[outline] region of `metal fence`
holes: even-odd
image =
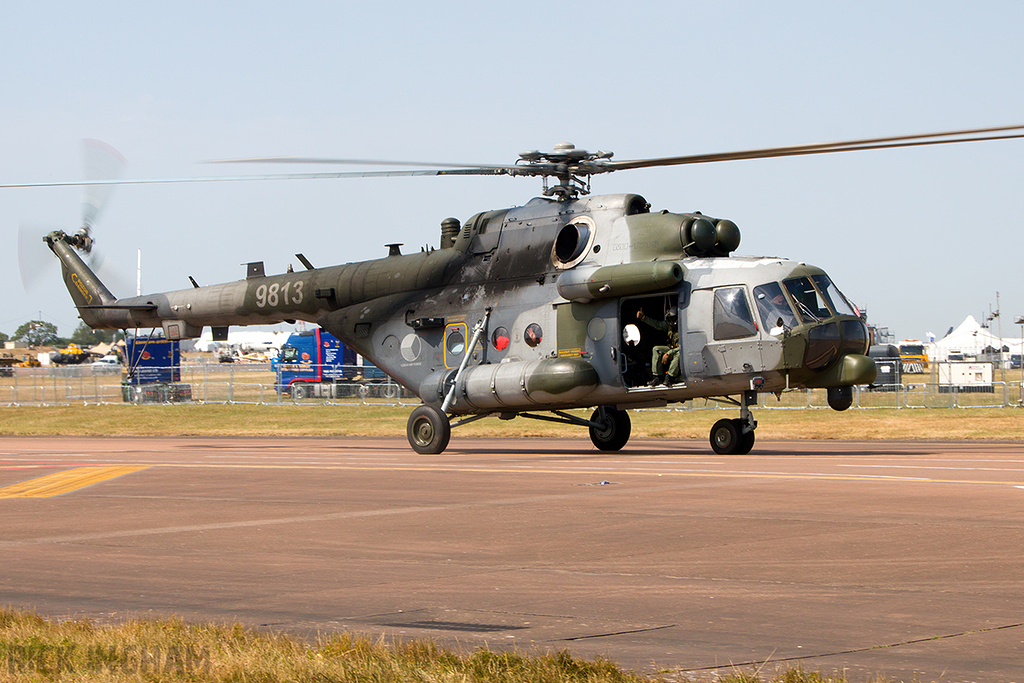
[[[385,405],[418,404],[420,400],[389,378],[362,379],[360,367],[346,368],[346,375],[351,378],[335,383],[329,398],[317,398],[301,392],[278,386],[276,374],[267,363],[255,364],[210,364],[181,365],[179,379],[171,383],[159,385],[132,385],[124,382],[120,368],[94,367],[90,365],[34,368],[13,368],[12,376],[0,377],[0,405],[51,405],[188,402],[216,404],[263,404],[308,403]]]
[[[129,402],[155,403],[185,401],[213,404],[265,404],[416,405],[420,400],[388,378],[374,379],[362,378],[359,366],[346,370],[346,379],[336,383],[325,398],[311,396],[309,391],[289,391],[278,386],[275,372],[266,364],[209,364],[182,364],[179,379],[165,391],[156,391],[146,385],[127,387],[122,383],[122,372],[116,367],[73,366],[33,368],[12,368],[12,376],[0,376],[0,406],[29,405],[111,404]],[[855,388],[852,409],[907,409],[1021,407],[1024,403],[1021,381],[1000,381],[977,387],[959,387],[923,381]],[[789,391],[781,394],[760,394],[758,407],[764,409],[828,409],[827,392],[823,389]],[[718,403],[701,399],[684,404],[691,409],[716,408]]]

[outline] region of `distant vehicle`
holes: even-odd
[[[387,375],[374,365],[365,362],[361,363],[357,352],[322,328],[318,328],[292,334],[281,347],[278,357],[271,362],[277,376],[276,385],[278,392],[300,400],[306,398],[337,398],[367,394],[371,386],[378,385],[387,380]],[[389,385],[396,396],[399,386]]]
[[[1012,369],[1020,369],[1022,365],[1022,354],[1011,354],[1010,359],[1010,363],[1009,367]]]
[[[105,356],[94,361],[90,365],[94,372],[107,373],[116,373],[121,371],[122,367],[119,359],[115,356],[109,355],[111,356]]]
[[[10,377],[14,375],[14,367],[19,364],[19,360],[12,354],[8,352],[0,352],[0,377]]]
[[[902,371],[905,373],[923,373],[928,369],[929,358],[924,344],[918,340],[904,340],[899,343],[899,354],[902,361]]]
[[[64,348],[51,354],[51,360],[54,364],[61,365],[77,365],[82,364],[94,357],[88,352],[77,345],[73,343]]]

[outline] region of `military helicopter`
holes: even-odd
[[[628,411],[705,398],[736,406],[740,417],[716,421],[710,430],[710,445],[717,454],[746,454],[754,447],[756,423],[751,411],[760,394],[825,387],[830,407],[841,412],[852,404],[852,387],[875,380],[867,329],[857,310],[822,269],[785,258],[734,256],[741,236],[735,222],[702,214],[657,211],[639,194],[591,195],[591,176],[627,169],[1024,137],[1024,126],[999,127],[700,155],[615,161],[611,152],[591,153],[564,142],[549,152],[525,151],[514,164],[487,166],[286,157],[224,160],[238,162],[379,164],[430,167],[413,170],[330,172],[190,179],[225,180],[426,175],[498,175],[542,177],[543,194],[522,206],[481,212],[464,221],[449,217],[441,223],[438,247],[407,254],[390,244],[387,257],[318,269],[297,253],[306,270],[267,276],[262,262],[249,263],[243,280],[142,296],[115,298],[83,260],[94,244],[89,223],[75,234],[53,231],[43,239],[62,264],[64,281],[83,321],[94,329],[161,328],[168,339],[196,338],[210,325],[215,339],[226,339],[228,326],[301,321],[317,323],[359,352],[424,401],[409,415],[408,442],[418,454],[443,453],[453,428],[487,417],[536,419],[586,427],[596,448],[612,452],[625,447],[632,429]],[[120,184],[176,180],[106,180],[17,186]],[[594,407],[589,419],[567,411]]]

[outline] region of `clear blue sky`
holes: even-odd
[[[122,152],[132,177],[194,176],[230,172],[195,163],[210,158],[281,154],[490,163],[511,163],[519,152],[567,140],[587,149],[611,149],[622,160],[1024,122],[1024,4],[1017,2],[634,2],[421,3],[375,2],[5,3],[0,38],[3,77],[0,104],[0,182],[81,179],[80,139],[100,138]],[[1012,317],[1024,314],[1024,140],[969,145],[630,171],[594,178],[594,193],[639,192],[657,209],[698,211],[735,220],[744,233],[740,253],[789,257],[822,266],[876,324],[891,328],[898,338],[942,334],[969,314],[981,317],[1001,294],[1004,337],[1020,337]],[[268,272],[282,272],[300,251],[318,266],[384,256],[384,243],[436,244],[441,219],[521,204],[541,191],[537,179],[448,177],[117,187],[101,219],[97,245],[124,275],[114,294],[133,294],[136,250],[142,248],[145,291],[187,288],[189,274],[202,284],[240,279],[245,261],[265,260]],[[80,215],[80,189],[1,190],[0,330],[7,333],[41,314],[69,335],[79,322],[54,266],[26,293],[19,277],[16,244],[19,224],[74,230]],[[40,242],[44,263],[57,262]]]

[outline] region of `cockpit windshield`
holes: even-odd
[[[788,329],[802,323],[815,323],[836,315],[844,315],[859,316],[856,310],[825,274],[788,279],[781,283],[769,283],[753,288],[754,296],[765,329],[772,330],[780,328]],[[790,300],[795,308],[795,313],[791,305]]]
[[[794,301],[800,318],[805,322],[817,322],[832,315],[819,292],[815,289],[809,278],[805,277],[784,280],[784,285]]]
[[[825,274],[813,276],[811,278],[825,299],[831,309],[838,315],[858,315],[855,309]]]

